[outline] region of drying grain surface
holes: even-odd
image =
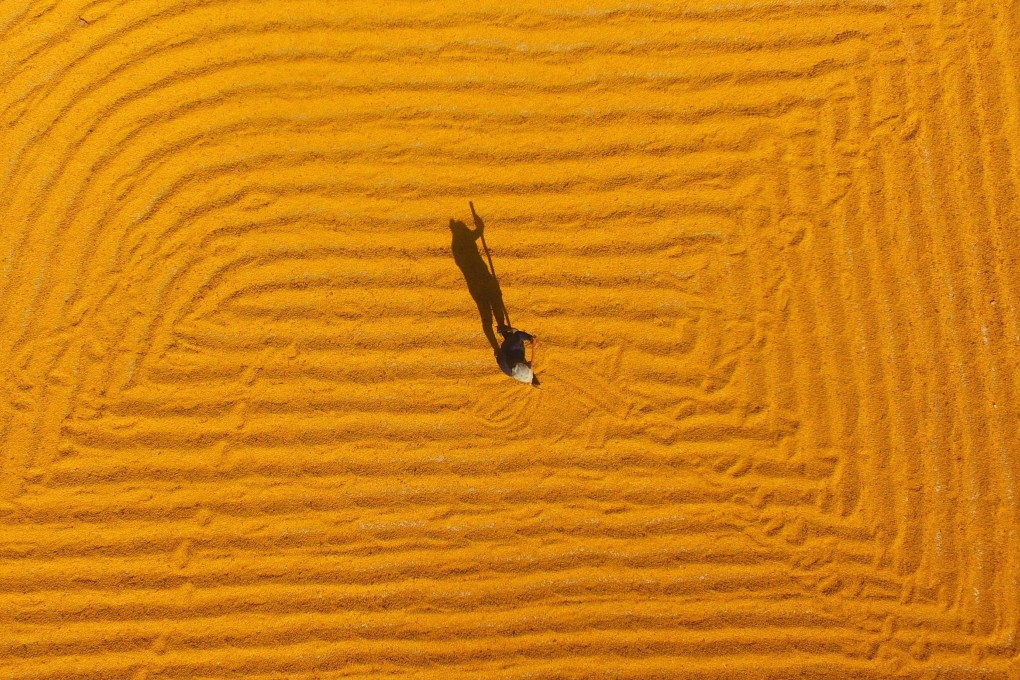
[[[0,1],[0,519],[0,677],[23,680],[201,678],[291,679],[373,677],[1017,678],[1020,541],[1017,530],[1020,225],[1020,11],[1002,0],[749,0],[638,4],[609,1],[511,2]],[[512,321],[539,336],[537,390],[500,374],[450,247],[449,219],[470,221],[468,199],[479,209]]]

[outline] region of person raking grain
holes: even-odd
[[[497,362],[503,372],[519,381],[538,387],[539,382],[533,371],[534,349],[537,341],[533,335],[514,328],[511,324],[485,237],[485,223],[475,210],[473,202],[469,202],[475,227],[473,231],[460,221],[451,218],[450,227],[453,238],[451,249],[456,263],[463,273],[470,293],[477,305],[484,333],[492,345]],[[480,240],[487,259],[487,267],[475,245]],[[502,342],[498,342],[492,327],[494,321]],[[527,358],[526,343],[531,346],[531,360]]]

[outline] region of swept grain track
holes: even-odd
[[[0,678],[51,679],[458,677],[799,678],[1020,677],[1019,315],[1020,19],[1013,2],[751,1],[635,5],[608,1],[514,4],[263,2],[77,2],[0,3],[0,138],[8,158],[0,172],[0,443]],[[448,219],[466,219],[469,198],[483,213],[512,319],[541,337],[541,391],[518,387],[497,372],[449,245]]]

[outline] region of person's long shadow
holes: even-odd
[[[484,225],[480,217],[474,215],[476,228],[472,230],[463,222],[451,218],[449,226],[452,234],[451,250],[455,261],[463,274],[470,294],[476,303],[484,332],[494,351],[498,352],[500,346],[493,328],[493,321],[500,328],[509,326],[509,320],[498,281],[483,259],[475,242],[482,236]]]

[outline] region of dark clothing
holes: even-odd
[[[512,329],[500,328],[499,332],[504,338],[497,355],[499,366],[504,373],[512,376],[512,369],[517,363],[526,362],[526,351],[524,342],[533,340],[533,336],[525,332]]]

